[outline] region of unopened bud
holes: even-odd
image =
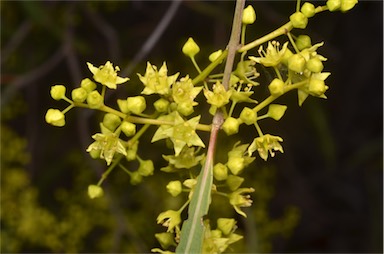
[[[127,107],[129,111],[135,114],[140,114],[145,110],[146,106],[146,102],[144,97],[142,96],[134,96],[136,97],[131,97],[127,98]]]
[[[271,118],[272,118],[277,121],[281,119],[285,112],[287,108],[287,106],[283,105],[274,104],[270,104],[268,110],[267,115]]]
[[[213,175],[215,179],[219,181],[226,180],[228,176],[228,170],[227,166],[221,163],[217,163],[213,168]]]
[[[88,196],[92,199],[100,197],[104,196],[103,195],[103,190],[100,186],[96,185],[89,185],[88,188]]]
[[[244,162],[244,158],[240,157],[229,157],[227,164],[227,165],[230,170],[234,175],[238,175],[244,168],[245,167]]]
[[[310,59],[309,59],[306,64],[306,68],[310,71],[314,73],[320,73],[323,69],[324,67],[321,60],[317,57],[315,57]]]
[[[56,86],[52,86],[50,91],[51,97],[55,100],[60,100],[64,98],[65,97],[66,87],[62,85],[54,85]]]
[[[88,93],[91,92],[96,89],[97,86],[95,82],[92,81],[88,78],[86,78],[82,80],[80,86],[85,89]]]
[[[193,38],[190,37],[184,45],[182,49],[182,52],[187,56],[191,57],[191,58],[195,56],[200,50],[199,46],[197,45],[193,39]]]
[[[224,122],[222,126],[222,128],[227,135],[230,135],[238,133],[239,127],[239,123],[238,119],[236,119],[232,117],[228,117]]]
[[[288,60],[288,68],[293,71],[299,73],[303,72],[305,68],[306,61],[304,57],[302,55],[298,54],[293,54]]]
[[[87,98],[88,94],[86,90],[84,88],[80,87],[79,88],[73,89],[71,94],[72,98],[73,101],[76,102],[80,103],[84,102]]]
[[[315,6],[312,4],[308,2],[306,2],[302,5],[301,9],[301,13],[302,13],[307,17],[309,18],[314,16],[316,12],[315,11]]]
[[[150,160],[140,160],[139,158],[140,165],[138,171],[140,175],[144,176],[148,176],[153,174],[154,170],[154,165],[152,161]]]
[[[308,48],[312,46],[311,43],[311,38],[307,35],[299,35],[296,40],[295,42],[297,47],[300,51],[306,48]]]
[[[100,108],[103,104],[103,98],[98,91],[94,90],[95,91],[90,92],[87,97],[87,103],[91,109],[96,109]]]
[[[256,18],[256,14],[254,8],[250,5],[249,5],[243,10],[242,23],[247,25],[248,24],[253,24],[255,22]]]
[[[299,28],[302,29],[306,28],[306,27],[308,23],[308,19],[303,13],[299,12],[296,12],[290,16],[290,21],[292,22],[292,26],[295,28]]]
[[[167,191],[174,197],[178,196],[182,191],[182,185],[180,181],[172,181],[168,183],[166,187]]]
[[[240,187],[244,180],[244,178],[234,175],[229,175],[226,181],[226,183],[230,189],[231,191],[235,191],[236,190]]]
[[[121,125],[121,129],[124,134],[128,137],[133,136],[136,132],[136,125],[130,122],[124,121]]]
[[[223,52],[222,50],[218,50],[214,52],[209,55],[209,59],[212,63],[213,62],[218,58],[220,57],[220,56]]]
[[[328,88],[328,86],[326,86],[324,81],[323,80],[315,79],[311,79],[309,82],[309,84],[308,89],[311,94],[315,96],[320,96],[324,94]]]
[[[234,231],[236,224],[236,223],[235,219],[231,218],[219,218],[217,221],[217,228],[222,231],[224,235],[228,235]]]
[[[255,123],[257,119],[257,114],[251,108],[245,107],[244,107],[240,115],[240,118],[245,124],[250,125]]]
[[[111,131],[115,131],[117,127],[121,124],[121,119],[117,115],[110,113],[106,113],[104,116],[103,121],[103,125]]]
[[[54,126],[56,126],[61,127],[65,125],[65,117],[63,113],[59,110],[57,109],[48,109],[47,114],[46,112],[45,118],[46,122]]]
[[[328,0],[326,4],[330,12],[331,10],[331,12],[339,10],[341,6],[342,0]]]
[[[163,98],[162,98],[158,100],[154,103],[154,106],[156,110],[157,111],[161,113],[166,112],[167,112],[169,105],[170,104],[169,101]]]
[[[279,79],[275,78],[269,85],[268,88],[271,94],[271,95],[275,96],[279,96],[283,94],[284,94],[284,86],[285,86],[283,81]]]

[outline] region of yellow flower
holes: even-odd
[[[253,188],[240,188],[233,192],[234,193],[229,194],[229,201],[232,206],[233,206],[237,213],[245,217],[246,217],[246,215],[242,210],[241,212],[240,207],[250,207],[252,203],[252,200],[250,199],[250,195],[245,195],[243,194],[255,192]]]
[[[253,152],[257,150],[259,154],[262,159],[267,160],[268,156],[268,151],[273,158],[275,154],[275,151],[279,151],[283,153],[283,149],[279,142],[282,142],[283,140],[282,138],[277,136],[273,136],[269,134],[268,134],[261,136],[254,139],[254,140],[249,147],[248,150],[249,155],[252,155]]]
[[[163,226],[168,227],[167,232],[174,232],[174,229],[179,226],[179,225],[181,222],[180,211],[171,210],[167,210],[167,211],[160,213],[158,217],[157,218],[157,223],[160,224],[160,222]]]
[[[117,84],[121,84],[129,80],[129,78],[124,78],[117,76],[117,71],[120,71],[120,69],[117,65],[114,69],[112,63],[108,60],[105,65],[100,66],[99,68],[95,67],[90,63],[87,63],[89,70],[94,74],[93,78],[98,82],[106,86],[111,89],[115,89],[117,88]]]
[[[258,57],[250,56],[249,59],[265,66],[266,67],[271,67],[276,66],[281,62],[286,50],[287,50],[288,42],[284,43],[284,44],[281,50],[279,50],[279,46],[280,46],[279,42],[273,41],[272,42],[268,42],[268,46],[265,52],[263,48],[261,45],[258,51],[261,57]]]

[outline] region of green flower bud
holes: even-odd
[[[230,189],[231,191],[235,191],[236,190],[240,187],[244,180],[244,178],[234,175],[229,175],[226,181],[226,183]]]
[[[224,122],[222,126],[222,128],[227,135],[230,135],[238,133],[239,127],[239,123],[238,119],[236,119],[232,117],[228,117]]]
[[[217,163],[213,168],[213,175],[215,179],[219,181],[226,180],[228,176],[228,170],[227,166],[221,163]]]
[[[329,10],[329,11],[334,12],[332,11],[336,11],[340,9],[342,0],[328,0],[326,4]]]
[[[128,104],[127,100],[117,99],[117,103],[120,110],[122,112],[126,114],[129,113]]]
[[[283,81],[279,79],[275,78],[269,85],[268,88],[271,94],[271,95],[275,96],[279,96],[283,94],[284,94],[284,87],[285,85]]]
[[[187,56],[191,57],[191,58],[195,56],[200,50],[199,46],[197,45],[193,39],[193,38],[190,37],[184,45],[182,49],[182,52]]]
[[[244,168],[245,167],[244,162],[244,158],[240,157],[230,157],[228,160],[227,165],[230,170],[234,175],[238,175]]]
[[[155,234],[155,236],[158,241],[163,249],[167,249],[171,246],[175,246],[176,244],[175,240],[174,239],[174,234],[169,232],[162,232],[164,233],[159,233]]]
[[[144,97],[142,96],[134,96],[136,97],[131,97],[127,98],[127,107],[129,111],[135,114],[140,114],[145,110],[146,106],[146,102]]]
[[[182,114],[182,115],[187,116],[193,113],[194,111],[193,107],[191,102],[187,102],[185,103],[181,103],[177,105],[177,111]]]
[[[152,161],[150,160],[143,160],[139,159],[140,166],[139,167],[138,171],[140,175],[144,176],[148,176],[153,174],[154,170],[154,165]]]
[[[86,78],[82,80],[80,86],[83,88],[89,93],[96,89],[97,86],[95,82],[92,81],[88,78]]]
[[[89,156],[90,154],[91,158],[96,159],[100,158],[101,150],[92,150],[90,151],[89,152]]]
[[[310,71],[314,73],[320,73],[323,69],[324,67],[321,60],[317,57],[315,57],[310,59],[309,59],[306,64],[306,68]]]
[[[316,12],[315,11],[315,6],[312,4],[308,2],[306,2],[302,5],[301,9],[301,13],[302,13],[307,17],[309,18],[314,16]]]
[[[218,58],[220,57],[220,56],[223,52],[222,50],[218,50],[214,52],[209,55],[209,59],[212,63],[213,62]]]
[[[103,104],[103,98],[98,91],[94,90],[95,91],[90,92],[87,97],[87,103],[91,109],[96,109],[100,108]]]
[[[240,115],[240,118],[245,124],[250,125],[255,123],[257,119],[257,114],[251,109],[247,107],[244,107]]]
[[[84,88],[80,87],[79,88],[73,89],[71,95],[74,102],[82,103],[83,102],[87,99],[88,94],[86,90]]]
[[[228,235],[234,231],[235,229],[236,223],[235,219],[231,218],[219,218],[217,221],[217,228],[222,231],[224,235]]]
[[[267,115],[271,118],[272,118],[277,121],[281,119],[285,112],[287,108],[287,106],[283,105],[274,104],[270,104],[268,110]]]
[[[182,191],[182,185],[180,181],[171,181],[167,184],[166,188],[169,193],[174,197],[178,196]]]
[[[142,175],[137,171],[135,171],[131,173],[130,176],[131,177],[130,182],[132,185],[136,185],[142,182]]]
[[[170,102],[167,100],[163,98],[162,98],[158,100],[154,103],[154,106],[156,110],[157,111],[161,113],[167,112]]]
[[[303,72],[305,68],[306,62],[305,58],[302,55],[298,54],[293,54],[288,60],[288,68],[293,71],[298,73],[302,73]]]
[[[308,89],[311,95],[317,96],[321,96],[325,93],[328,88],[328,86],[326,86],[324,80],[317,79],[313,79],[313,77],[309,82],[309,84]]]
[[[242,23],[247,25],[248,24],[253,24],[255,22],[256,18],[256,16],[254,8],[250,5],[249,5],[243,10]]]
[[[138,145],[139,142],[137,141],[133,143],[133,145],[128,146],[126,153],[127,152],[126,158],[128,161],[132,161],[136,159],[137,155]]]
[[[110,113],[106,113],[104,116],[103,121],[103,125],[111,131],[114,132],[116,129],[121,123],[121,119],[117,115]]]
[[[295,42],[297,47],[300,51],[306,48],[308,48],[312,46],[311,43],[311,38],[307,35],[299,35],[296,40],[296,42]]]
[[[290,21],[292,22],[292,26],[295,28],[299,28],[302,29],[306,28],[306,27],[308,23],[308,19],[303,13],[299,12],[296,12],[290,16]]]
[[[89,185],[88,188],[88,195],[91,199],[98,198],[103,196],[103,190],[100,186],[96,185]]]
[[[64,98],[65,97],[66,87],[62,85],[54,85],[56,86],[52,86],[50,91],[51,97],[55,100],[60,100]]]
[[[342,0],[340,10],[343,12],[345,12],[353,8],[358,2],[358,0]]]
[[[291,50],[287,48],[286,51],[285,51],[283,56],[281,60],[282,63],[287,66],[288,64],[288,60],[293,54]]]
[[[124,134],[128,137],[133,136],[136,132],[136,125],[130,122],[124,121],[121,125],[121,129]]]
[[[47,114],[46,112],[45,118],[46,122],[54,126],[56,126],[61,127],[65,125],[65,117],[63,113],[59,110],[57,109],[48,109]]]

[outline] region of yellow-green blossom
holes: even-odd
[[[157,223],[162,225],[168,228],[167,231],[168,232],[174,232],[175,228],[178,227],[181,222],[180,211],[170,210],[158,214],[160,215],[157,218]]]
[[[89,69],[93,74],[93,76],[94,80],[106,86],[111,89],[115,89],[117,88],[117,84],[121,84],[124,83],[130,79],[128,78],[124,78],[117,76],[117,71],[120,71],[120,68],[117,66],[113,67],[112,63],[108,60],[105,65],[100,66],[99,68],[95,67],[90,63],[87,63]]]
[[[264,51],[263,46],[260,46],[259,50],[258,51],[261,57],[258,57],[250,56],[249,59],[265,66],[266,67],[271,67],[276,66],[281,62],[286,50],[287,50],[288,42],[284,43],[282,48],[283,49],[279,50],[279,46],[280,46],[279,42],[273,41],[272,42],[268,42],[268,45],[266,51]]]
[[[103,133],[98,133],[92,136],[92,138],[96,140],[88,147],[86,151],[89,152],[94,151],[92,150],[100,151],[100,158],[104,159],[107,163],[107,165],[110,165],[115,154],[115,153],[119,153],[124,155],[126,156],[127,155],[126,150],[121,140],[115,134],[111,132],[112,133],[101,134]]]
[[[138,75],[140,80],[144,85],[145,87],[142,93],[148,95],[156,93],[158,94],[165,95],[170,93],[170,87],[174,84],[178,77],[179,73],[177,73],[171,76],[167,76],[167,71],[168,73],[167,67],[165,61],[162,66],[158,71],[156,65],[151,65],[148,61],[145,75],[143,76],[139,74]]]
[[[250,154],[251,156],[254,151],[258,151],[259,154],[262,159],[267,160],[268,156],[268,152],[273,158],[275,154],[275,151],[279,151],[283,154],[283,149],[279,142],[282,142],[283,140],[282,138],[277,136],[273,136],[269,134],[265,134],[265,135],[255,138],[254,140],[249,147],[248,150],[249,156]]]
[[[255,191],[253,188],[240,188],[235,191],[229,194],[229,201],[232,206],[233,206],[237,213],[245,217],[247,217],[245,213],[239,208],[241,207],[247,207],[251,206],[252,202],[251,198],[250,200],[250,195],[244,195],[250,193],[251,193]]]

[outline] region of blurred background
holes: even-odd
[[[110,60],[121,68],[120,76],[132,78],[128,85],[108,94],[107,104],[114,105],[117,99],[141,93],[136,73],[144,74],[147,60],[158,67],[166,60],[169,74],[196,75],[192,63],[182,54],[181,49],[188,37],[192,36],[202,49],[196,58],[201,67],[209,63],[207,57],[212,51],[225,48],[230,32],[235,1],[1,1],[1,253],[41,252],[87,252],[142,253],[158,246],[154,234],[165,230],[155,222],[157,215],[164,210],[177,208],[184,198],[173,198],[166,192],[165,185],[179,176],[157,171],[155,176],[145,178],[143,183],[133,186],[128,175],[122,170],[114,170],[104,184],[106,194],[102,199],[89,200],[86,192],[88,184],[96,184],[106,167],[105,162],[92,160],[85,150],[92,141],[91,135],[99,131],[98,123],[103,115],[84,109],[75,109],[66,114],[66,126],[62,128],[52,127],[45,123],[44,117],[48,108],[65,108],[68,104],[52,100],[49,93],[52,84],[65,84],[68,92],[78,86],[83,78],[91,76],[85,62],[99,66]],[[260,125],[269,133],[283,137],[284,154],[278,154],[266,163],[258,157],[246,172],[245,186],[257,189],[252,196],[255,204],[246,210],[249,219],[244,220],[237,216],[239,229],[245,236],[243,241],[233,246],[228,252],[271,253],[383,253],[383,5],[382,1],[362,1],[348,13],[322,13],[311,19],[306,30],[293,30],[296,35],[305,33],[311,36],[313,45],[324,40],[326,44],[317,51],[328,59],[324,69],[333,73],[327,80],[327,100],[309,97],[301,108],[297,104],[297,93],[290,93],[277,102],[289,105],[286,115],[278,122],[266,120]],[[247,28],[247,42],[265,34],[287,22],[296,5],[294,1],[246,1],[256,9],[257,22]],[[160,153],[171,154],[161,143],[150,144],[150,137],[144,137],[139,148],[140,157],[153,160],[157,169],[166,165]],[[236,216],[232,207],[219,200],[211,211],[224,216]],[[217,157],[226,157],[227,150],[235,141],[222,135]],[[274,74],[268,70],[257,69],[266,80],[260,79],[261,94],[266,93],[266,83]],[[243,131],[242,141],[249,142],[253,138]],[[323,5],[326,1],[316,1],[315,5]],[[257,56],[257,48],[248,53]],[[286,37],[280,37],[281,42],[287,41]]]

